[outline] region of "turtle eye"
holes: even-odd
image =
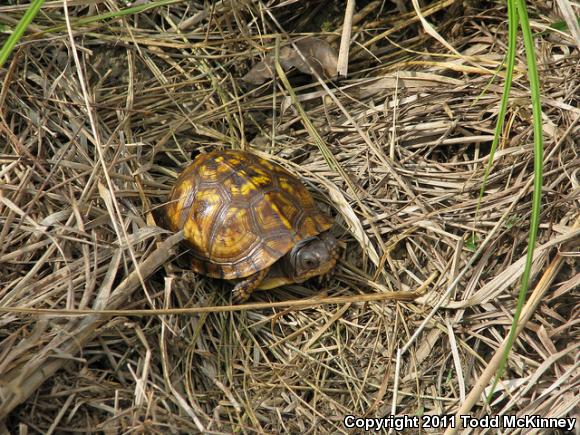
[[[317,257],[313,255],[305,255],[302,260],[302,264],[303,268],[309,270],[317,268],[319,265],[319,261]]]

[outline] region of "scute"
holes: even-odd
[[[231,279],[247,277],[271,265],[283,256],[299,241],[327,230],[333,225],[331,219],[319,211],[309,192],[293,175],[278,165],[245,151],[228,150],[213,152],[199,156],[179,176],[171,193],[166,209],[166,217],[171,231],[184,229],[185,239],[192,255],[192,269],[212,277]]]

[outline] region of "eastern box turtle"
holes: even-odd
[[[165,207],[166,226],[172,231],[184,230],[184,239],[191,253],[191,266],[194,271],[211,277],[239,281],[233,290],[233,301],[240,302],[246,300],[255,289],[269,289],[290,283],[300,283],[312,277],[330,273],[334,267],[338,256],[336,238],[328,231],[334,222],[319,210],[311,195],[296,177],[278,165],[245,151],[228,150],[200,154],[178,177]]]

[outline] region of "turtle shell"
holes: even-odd
[[[231,279],[247,277],[271,265],[291,250],[294,245],[303,239],[320,234],[332,227],[332,220],[318,209],[311,195],[296,177],[280,166],[246,151],[226,150],[199,155],[179,176],[172,190],[165,210],[167,226],[173,231],[184,230],[184,239],[192,254],[192,267],[194,271],[216,278]]]

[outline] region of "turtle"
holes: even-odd
[[[293,283],[301,283],[312,277],[330,275],[334,269],[338,256],[337,240],[330,230],[334,221],[320,210],[309,192],[297,178],[281,166],[249,151],[232,149],[214,151],[198,155],[179,175],[172,189],[164,209],[165,226],[172,232],[184,230],[184,241],[190,253],[188,260],[193,271],[210,277],[235,281],[232,300],[236,304],[246,301],[255,289],[267,290]]]

